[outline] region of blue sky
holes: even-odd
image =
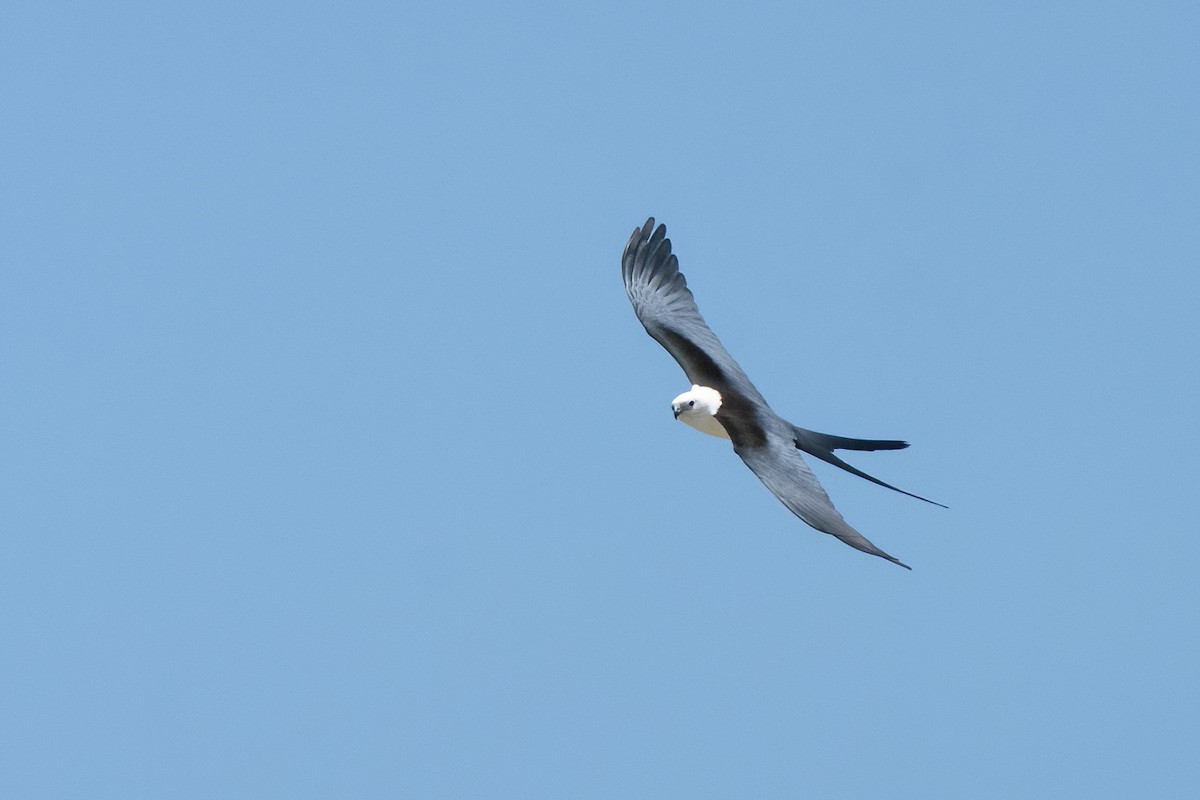
[[[1184,797],[1197,785],[1200,462],[1200,262],[1200,13],[1189,3],[643,4],[129,4],[11,3],[0,14],[0,263],[0,634],[0,793],[7,797]],[[668,401],[688,386],[679,368],[636,324],[619,280],[619,253],[631,230],[653,214],[666,224],[703,314],[779,412],[801,426],[851,436],[908,438],[910,450],[853,456],[860,468],[952,507],[942,511],[825,467],[814,468],[851,524],[914,571],[858,553],[796,521],[721,443],[672,421]]]

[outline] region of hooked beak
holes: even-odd
[[[681,409],[677,408],[673,408],[673,414],[675,419],[679,419],[678,418],[681,412]]]

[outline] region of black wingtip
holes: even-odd
[[[877,548],[873,550],[864,550],[864,551],[897,565],[907,570],[912,571],[912,567],[887,553]]]
[[[656,220],[652,216],[647,218],[646,222],[641,226],[633,230],[632,240],[637,241],[644,242],[650,239],[654,229]],[[665,236],[665,225],[661,225],[662,232]]]
[[[643,226],[635,227],[631,234],[630,240],[626,247],[626,253],[630,252],[640,243],[647,241],[653,232],[655,221],[655,217],[649,217]],[[661,226],[664,228],[665,235],[665,226]]]

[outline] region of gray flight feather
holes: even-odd
[[[790,438],[791,425],[767,409],[766,446],[755,448],[734,445],[734,450],[761,481],[793,513],[816,530],[833,535],[848,545],[866,553],[878,556],[906,568],[910,567],[876,546],[847,523],[838,511]]]
[[[701,316],[671,248],[664,224],[654,231],[654,219],[650,217],[643,228],[635,230],[622,256],[622,273],[627,293],[636,314],[650,335],[674,357],[692,383],[715,388],[723,395],[728,391],[765,406],[765,401]]]
[[[652,217],[641,228],[635,229],[622,255],[622,273],[626,290],[636,315],[649,334],[675,358],[693,384],[713,388],[722,395],[716,418],[730,435],[736,453],[756,475],[796,516],[817,530],[835,536],[852,547],[911,569],[864,538],[843,519],[801,455],[801,450],[887,488],[925,500],[861,472],[832,454],[833,449],[884,450],[907,448],[907,442],[892,440],[865,440],[827,435],[796,427],[777,416],[702,318],[679,267],[663,224],[656,229]]]

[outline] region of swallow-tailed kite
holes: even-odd
[[[835,536],[852,547],[912,569],[867,540],[844,520],[802,457],[802,451],[877,484],[936,505],[942,505],[894,487],[847,464],[832,452],[838,449],[865,451],[902,449],[909,445],[903,441],[854,439],[820,433],[797,427],[776,415],[701,316],[667,238],[664,224],[655,229],[653,217],[634,231],[621,257],[624,284],[637,317],[649,334],[677,360],[693,386],[671,402],[675,417],[700,431],[732,442],[733,448],[749,468],[788,509],[813,528]]]

